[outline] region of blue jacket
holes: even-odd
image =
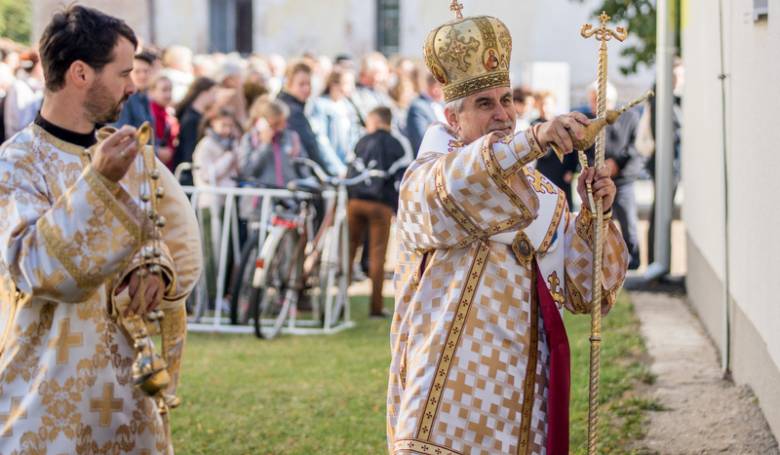
[[[411,144],[415,159],[419,153],[419,149],[426,131],[430,125],[437,121],[432,105],[434,101],[425,95],[421,95],[413,100],[408,111],[406,126],[406,134]]]
[[[153,128],[154,124],[150,108],[150,103],[147,95],[142,92],[136,92],[129,97],[125,103],[121,112],[119,118],[115,124],[118,129],[125,125],[130,125],[137,128],[141,126],[144,122],[148,121]]]

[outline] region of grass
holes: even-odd
[[[385,454],[385,401],[389,347],[389,321],[366,320],[367,302],[365,298],[354,298],[353,305],[358,327],[333,336],[301,337],[284,336],[270,341],[257,340],[249,336],[191,334],[188,339],[179,394],[185,403],[172,413],[174,445],[179,454]],[[653,404],[630,394],[636,384],[649,378],[641,360],[643,349],[635,318],[629,304],[623,297],[605,322],[602,362],[602,453],[627,453],[627,444],[641,436],[642,412]],[[566,317],[572,349],[572,446],[576,453],[584,453],[587,412],[587,370],[589,317]]]
[[[643,437],[644,417],[647,411],[662,410],[660,404],[643,396],[641,391],[655,382],[654,376],[649,372],[644,344],[639,333],[639,323],[625,294],[620,294],[617,303],[608,316],[603,318],[599,402],[599,454],[621,454],[634,453],[631,444]],[[589,381],[589,350],[590,318],[565,314],[565,320],[572,353],[572,392],[570,416],[570,450],[576,454],[587,454],[588,391]]]

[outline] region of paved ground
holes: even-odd
[[[631,293],[641,323],[642,333],[653,361],[652,371],[658,378],[651,392],[667,410],[650,413],[650,420],[647,437],[637,447],[643,453],[671,455],[716,454],[745,454],[778,455],[780,451],[750,390],[722,379],[716,352],[707,338],[699,322],[692,314],[680,296],[658,293]]]

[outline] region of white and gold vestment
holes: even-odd
[[[136,353],[110,313],[110,299],[122,279],[140,263],[139,254],[142,229],[149,229],[138,197],[142,183],[142,153],[119,184],[106,180],[90,166],[90,150],[60,140],[34,123],[0,147],[0,331],[0,454],[151,454],[172,452],[171,441],[153,400],[132,385],[131,368]],[[176,317],[167,324],[186,324],[184,301],[200,275],[202,261],[197,224],[190,203],[171,174],[160,164],[161,182],[169,190],[158,211],[169,220],[163,234],[161,265],[167,283],[162,307]],[[173,370],[179,369],[176,359],[170,365]]]
[[[388,437],[391,454],[546,454],[549,350],[537,289],[541,279],[558,312],[564,307],[575,313],[588,313],[591,294],[592,236],[589,212],[570,214],[563,192],[527,164],[543,154],[530,133],[521,133],[502,141],[488,135],[466,146],[458,142],[444,126],[435,126],[427,131],[418,159],[409,167],[402,184],[398,221],[400,248],[396,276],[396,303],[391,332],[392,357],[388,396]],[[604,310],[609,310],[624,279],[627,261],[626,247],[615,225],[609,222],[604,242]]]

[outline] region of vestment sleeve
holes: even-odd
[[[543,154],[530,131],[499,140],[492,134],[463,147],[453,140],[431,140],[429,136],[437,134],[444,138],[442,126],[429,129],[422,144],[420,157],[408,168],[401,184],[398,218],[400,238],[411,250],[420,251],[463,246],[475,240],[509,230],[523,228],[535,218],[538,208],[538,199],[521,171],[522,167]]]

